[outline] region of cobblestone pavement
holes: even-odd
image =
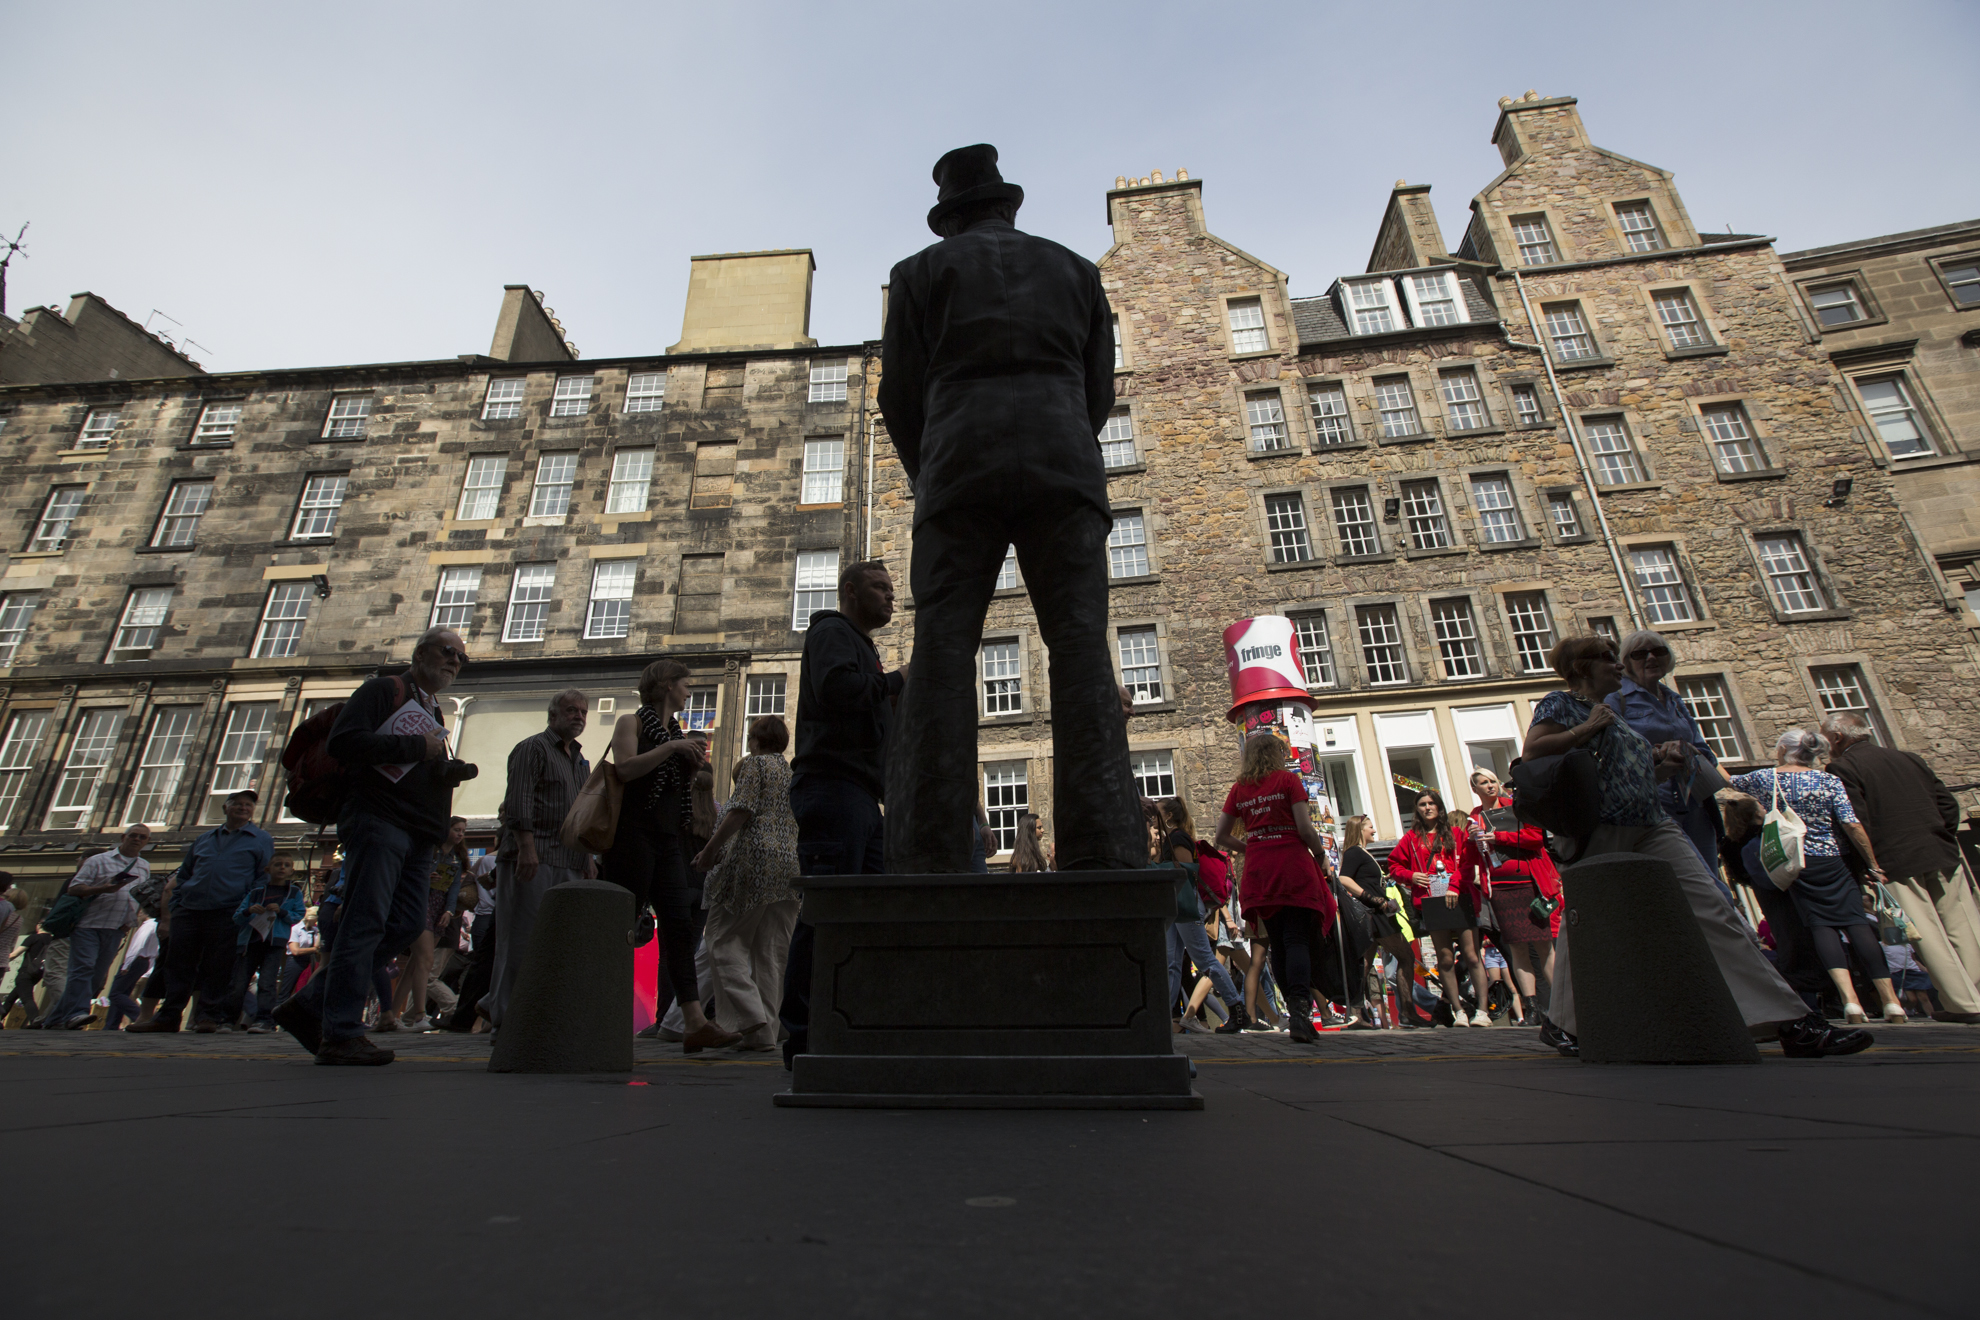
[[[1175,1049],[1204,1065],[1269,1062],[1317,1065],[1380,1061],[1558,1061],[1556,1052],[1540,1043],[1533,1028],[1503,1026],[1494,1028],[1328,1031],[1314,1044],[1300,1045],[1281,1032],[1246,1032],[1236,1036],[1189,1034],[1174,1039]],[[0,1057],[66,1056],[305,1061],[301,1048],[287,1036],[240,1033],[149,1035],[79,1031],[0,1031]],[[1980,1027],[1916,1022],[1894,1027],[1871,1026],[1878,1044],[1865,1056],[1980,1053]],[[374,1036],[374,1041],[397,1052],[402,1062],[456,1065],[483,1065],[490,1054],[492,1036],[438,1032],[413,1035],[396,1033]],[[723,1050],[685,1057],[677,1043],[635,1041],[635,1067],[675,1064],[732,1067],[780,1067],[778,1055],[742,1055]],[[1762,1057],[1780,1057],[1778,1045],[1762,1045]]]

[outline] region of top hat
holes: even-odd
[[[1004,200],[1020,206],[1025,194],[1020,186],[1005,182],[997,168],[998,152],[991,144],[977,144],[952,150],[940,158],[933,169],[933,179],[938,185],[938,203],[927,215],[930,228],[935,229],[939,221],[964,205],[983,200]]]

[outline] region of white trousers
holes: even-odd
[[[1750,929],[1725,897],[1704,864],[1695,846],[1675,822],[1665,819],[1652,826],[1600,825],[1590,841],[1586,855],[1637,853],[1669,863],[1721,973],[1734,998],[1745,1024],[1754,1028],[1806,1017],[1809,1008],[1772,966]],[[1555,942],[1556,958],[1549,1018],[1568,1034],[1578,1034],[1569,957],[1569,929],[1565,921]]]
[[[1915,942],[1919,962],[1925,966],[1944,1009],[1960,1013],[1980,1013],[1980,930],[1976,928],[1968,885],[1958,868],[1946,872],[1926,873],[1890,881],[1888,885],[1918,933]]]

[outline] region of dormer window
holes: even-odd
[[[1403,278],[1403,290],[1413,324],[1423,328],[1469,322],[1470,316],[1455,272],[1443,271],[1426,274],[1409,275]]]
[[[1392,285],[1387,279],[1343,283],[1354,334],[1375,334],[1391,332],[1402,328]]]

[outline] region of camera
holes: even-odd
[[[450,789],[458,787],[461,783],[478,777],[478,766],[458,759],[449,759],[439,771],[439,778]]]

